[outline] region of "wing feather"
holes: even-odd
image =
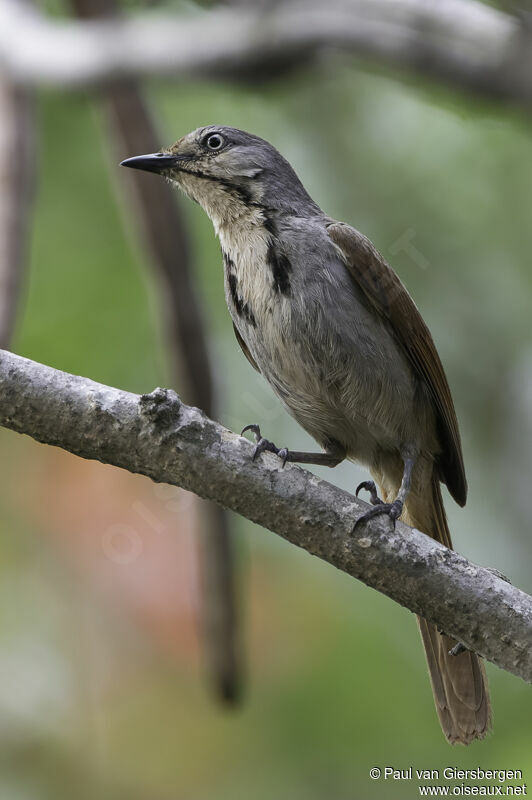
[[[247,346],[245,342],[237,328],[233,322],[233,328],[235,336],[242,351],[253,368],[260,373],[260,371]]]
[[[467,489],[459,430],[454,406],[445,373],[431,335],[414,302],[399,278],[368,239],[349,225],[332,221],[327,226],[329,237],[339,250],[351,276],[376,312],[387,320],[393,333],[417,374],[428,390],[437,416],[439,434],[443,452],[439,458],[440,475],[456,502],[462,506],[466,503]]]

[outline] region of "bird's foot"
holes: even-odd
[[[371,504],[375,506],[383,504],[383,502],[378,495],[375,482],[370,480],[364,481],[359,484],[356,489],[356,496],[358,497],[360,491],[363,489],[370,493],[370,500]]]
[[[403,503],[397,499],[391,503],[384,503],[378,495],[375,483],[374,481],[363,481],[356,487],[356,496],[358,497],[360,491],[363,489],[370,493],[370,502],[374,507],[367,512],[358,519],[355,524],[353,530],[360,524],[381,514],[387,514],[393,522],[401,515],[403,508]]]
[[[287,448],[279,448],[272,442],[262,437],[259,425],[255,424],[251,424],[244,427],[241,433],[242,436],[248,430],[252,431],[255,438],[256,446],[252,458],[253,462],[262,452],[266,451],[271,452],[279,456],[282,461],[282,467],[284,467],[289,456],[289,452]]]

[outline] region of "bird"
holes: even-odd
[[[356,488],[369,491],[371,507],[356,525],[382,513],[405,522],[452,549],[452,544],[441,492],[442,482],[460,507],[466,505],[467,485],[457,418],[445,372],[429,330],[405,286],[370,240],[351,225],[330,218],[309,195],[290,163],[265,139],[229,126],[210,125],[196,129],[160,152],[135,156],[121,162],[122,166],[153,172],[172,182],[208,214],[220,243],[223,259],[225,296],[238,344],[253,368],[264,377],[291,416],[312,436],[323,450],[315,452],[294,451],[263,437],[258,424],[246,425],[256,439],[255,458],[266,450],[277,454],[283,461],[334,467],[345,459],[362,463],[373,477]],[[491,707],[483,659],[418,616],[437,712],[445,738],[452,744],[482,739],[491,729]]]

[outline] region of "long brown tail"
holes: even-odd
[[[418,617],[418,622],[427,659],[436,708],[444,734],[451,744],[457,743],[468,744],[474,740],[484,738],[491,729],[491,710],[486,676],[483,662],[476,654],[466,651],[456,656],[448,654],[457,641],[439,633],[434,625]],[[413,493],[408,499],[403,517],[406,523],[419,529],[451,549],[452,545],[438,479],[434,475],[431,484],[432,499],[429,506],[426,496],[422,497]]]

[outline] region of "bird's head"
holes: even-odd
[[[234,128],[212,125],[195,130],[182,138],[173,145],[156,153],[129,158],[122,162],[123,166],[154,172],[174,182],[190,197],[201,205],[217,227],[229,223],[246,212],[262,208],[300,212],[317,208],[306,192],[291,166],[272,145],[258,137]]]

